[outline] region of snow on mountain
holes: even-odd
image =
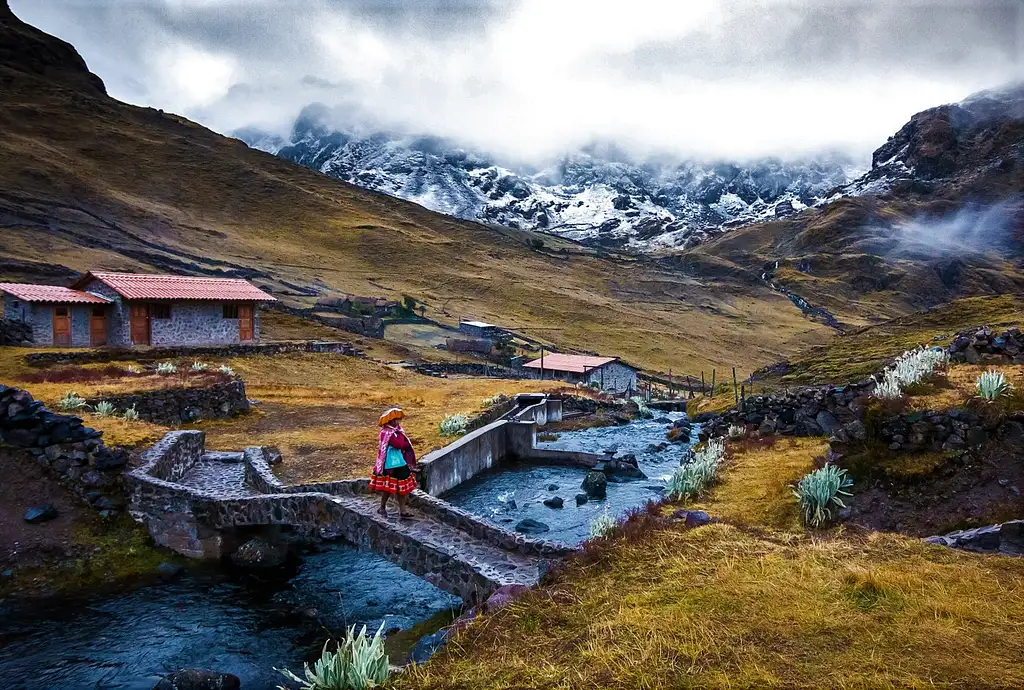
[[[568,156],[542,169],[505,167],[486,155],[464,149],[439,137],[402,135],[379,132],[365,134],[337,131],[326,125],[331,111],[319,104],[305,108],[295,122],[289,142],[254,129],[238,130],[234,135],[252,146],[357,185],[410,200],[438,212],[472,220],[557,234],[590,244],[643,250],[690,246],[728,228],[750,222],[784,216],[823,201],[861,172],[839,157],[796,163],[767,159],[749,163],[678,161],[636,163],[617,153],[595,147]]]

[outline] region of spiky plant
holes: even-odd
[[[194,372],[203,372],[209,369],[209,365],[200,361],[194,361],[191,366],[191,370]]]
[[[875,396],[884,400],[893,400],[901,397],[903,389],[908,386],[922,381],[949,364],[949,353],[945,349],[936,347],[920,347],[905,352],[896,359],[893,364],[884,371],[882,380],[876,387]]]
[[[87,403],[85,399],[81,397],[74,391],[69,391],[58,401],[58,408],[63,411],[67,412],[78,411],[87,408]]]
[[[122,415],[122,419],[127,422],[133,422],[139,420],[139,414],[136,408],[135,403],[132,406],[124,411]]]
[[[94,406],[94,412],[96,416],[103,418],[107,418],[114,415],[114,408],[113,404],[106,401],[101,401]]]
[[[613,532],[617,524],[616,519],[610,514],[606,508],[604,512],[592,521],[589,527],[589,535],[591,539],[598,538],[606,538]]]
[[[699,450],[694,452],[690,461],[680,465],[669,477],[667,483],[668,496],[674,500],[693,498],[701,494],[714,483],[720,465],[724,457],[724,441],[720,439],[711,439]]]
[[[320,659],[311,667],[304,663],[304,679],[286,669],[274,669],[290,681],[298,683],[300,690],[365,690],[376,687],[387,679],[389,671],[389,659],[385,652],[383,634],[384,622],[372,638],[367,637],[365,624],[357,636],[354,625],[347,630],[345,640],[339,643],[336,652],[327,650],[330,641],[325,643]]]
[[[445,417],[439,425],[440,434],[443,436],[456,436],[461,435],[465,432],[468,425],[468,417],[463,414],[453,414]]]
[[[127,365],[124,369],[125,373],[129,375],[137,375],[142,373],[141,367],[134,365]]]
[[[831,520],[833,508],[844,508],[845,505],[840,497],[852,495],[845,490],[853,485],[853,480],[848,477],[846,470],[831,464],[827,465],[804,476],[792,491],[799,502],[805,524],[815,529]]]
[[[643,397],[639,396],[633,396],[630,400],[638,407],[638,416],[643,419],[653,418],[653,413],[647,405]]]
[[[747,431],[744,426],[736,425],[730,425],[727,433],[729,440],[738,440],[742,439],[746,437]]]
[[[235,372],[234,372],[233,368],[227,365],[221,365],[218,369],[218,373],[228,376],[234,376]]]
[[[506,403],[510,398],[504,393],[498,393],[486,399],[485,399],[483,404],[485,408],[492,408]]]
[[[1008,395],[1013,387],[1002,372],[994,370],[990,370],[981,374],[976,381],[976,387],[979,395],[984,401],[993,402],[999,398]]]
[[[157,365],[156,370],[158,374],[163,375],[170,375],[176,373],[178,370],[177,366],[172,362],[162,362]]]

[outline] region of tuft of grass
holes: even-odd
[[[66,412],[73,412],[85,410],[88,406],[84,398],[80,397],[75,391],[69,391],[58,401],[57,405],[60,410]]]
[[[610,514],[606,508],[604,512],[592,521],[589,527],[589,535],[591,539],[602,538],[607,538],[613,533],[616,527],[617,523],[616,519]]]
[[[221,374],[227,376],[233,377],[236,374],[233,368],[227,365],[222,365],[216,370]]]
[[[191,371],[196,372],[203,372],[209,370],[209,365],[200,361],[194,361],[191,366]]]
[[[114,405],[107,401],[99,401],[94,407],[94,413],[97,417],[104,418],[112,417],[114,414]]]
[[[831,521],[833,509],[846,507],[839,496],[850,496],[846,489],[852,487],[853,481],[847,475],[847,471],[831,464],[827,465],[804,476],[793,490],[793,494],[799,501],[805,524],[813,528],[821,527]]]
[[[876,385],[875,396],[883,400],[896,400],[902,396],[906,388],[920,383],[948,365],[949,361],[948,351],[943,348],[933,347],[922,347],[907,351],[896,359],[894,363],[885,369],[882,380]]]
[[[299,684],[300,690],[366,690],[376,687],[388,679],[389,671],[389,660],[384,648],[383,632],[385,623],[383,621],[375,635],[368,637],[366,626],[356,635],[354,625],[347,629],[345,639],[337,644],[334,651],[329,651],[330,639],[325,643],[320,657],[311,669],[308,664],[304,664],[304,677],[300,677],[286,669],[275,669],[288,680]]]
[[[168,375],[172,375],[178,371],[177,365],[172,362],[162,362],[157,365],[155,369],[157,373],[164,376]]]
[[[440,422],[439,427],[440,434],[445,437],[458,436],[464,434],[468,425],[468,417],[464,414],[458,413],[456,414],[448,415]]]
[[[979,396],[984,400],[991,403],[1002,397],[1008,396],[1013,387],[1002,372],[994,370],[990,370],[981,374],[976,381],[976,388]]]
[[[720,439],[709,439],[703,447],[696,451],[690,461],[680,465],[672,474],[667,481],[667,492],[669,497],[674,500],[684,500],[694,498],[704,493],[715,481],[719,467],[724,458],[724,441]]]

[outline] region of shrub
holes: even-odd
[[[877,385],[875,393],[876,397],[886,400],[900,398],[904,387],[921,382],[949,363],[949,354],[945,349],[936,347],[929,348],[921,347],[916,349],[907,351],[898,357],[893,364],[884,371],[882,381]]]
[[[135,405],[133,404],[130,408],[126,409],[122,415],[122,418],[127,422],[139,421],[139,413],[138,413]]]
[[[230,376],[234,376],[235,374],[233,368],[227,365],[223,365],[218,368],[218,372],[223,375]]]
[[[485,408],[493,408],[504,404],[508,402],[509,396],[503,393],[499,393],[484,400],[483,404]]]
[[[1008,395],[1013,388],[1003,373],[995,370],[990,370],[981,374],[977,379],[976,386],[979,396],[983,399],[989,402],[993,402],[1000,397]]]
[[[142,368],[138,366],[134,365],[128,365],[124,368],[124,372],[129,375],[138,375],[142,373]]]
[[[304,664],[304,679],[285,669],[275,669],[290,681],[297,682],[301,690],[364,690],[375,687],[386,681],[389,671],[389,659],[385,652],[383,636],[384,622],[372,638],[366,636],[366,625],[356,636],[354,624],[346,633],[346,638],[333,653],[326,648],[330,642],[325,643],[321,657],[311,669],[308,664]]]
[[[163,375],[169,375],[173,374],[177,372],[177,366],[172,362],[162,362],[157,365],[156,370],[158,374]]]
[[[616,519],[610,514],[606,508],[604,512],[592,521],[589,527],[589,534],[590,538],[605,538],[609,537],[616,527],[617,523]]]
[[[745,438],[747,434],[747,430],[744,426],[736,425],[730,425],[727,433],[729,440],[739,440]]]
[[[101,401],[94,406],[94,413],[100,417],[105,418],[113,416],[114,412],[114,406],[110,403],[106,401]]]
[[[829,463],[825,466],[804,476],[793,490],[794,496],[799,500],[805,524],[814,528],[821,526],[832,519],[832,506],[842,508],[846,506],[838,496],[842,495],[847,496],[852,495],[845,490],[853,485],[853,480],[847,477],[847,471]]]
[[[463,414],[455,414],[446,416],[439,425],[440,432],[442,436],[457,436],[465,433],[468,423],[468,417]]]
[[[668,496],[674,500],[696,497],[705,491],[715,480],[719,466],[724,458],[724,441],[720,439],[711,439],[699,450],[694,452],[691,460],[679,466],[667,480]]]
[[[65,394],[58,402],[58,408],[63,411],[68,412],[81,410],[87,407],[86,401],[75,392],[72,391]]]
[[[194,372],[202,372],[206,371],[209,367],[207,364],[199,361],[194,361],[190,369]]]

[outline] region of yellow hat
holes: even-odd
[[[382,414],[378,422],[378,426],[383,426],[392,421],[401,419],[405,417],[403,410],[399,408],[391,408]]]

